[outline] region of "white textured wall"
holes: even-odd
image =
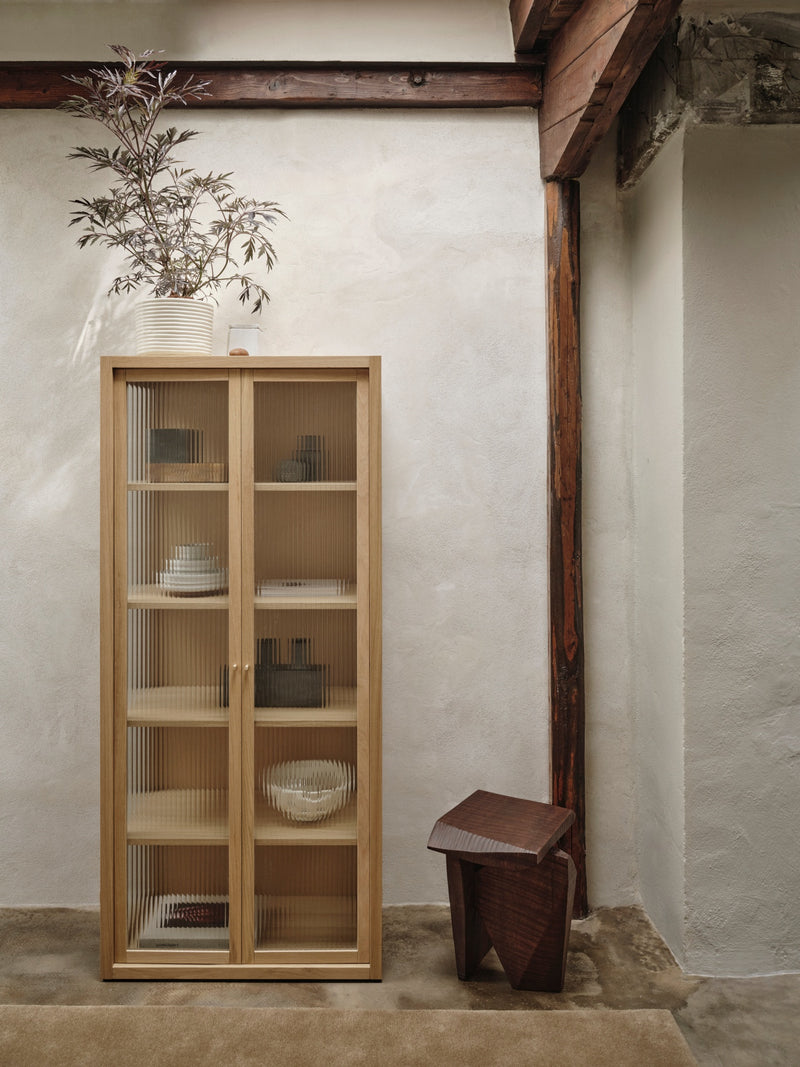
[[[586,749],[587,865],[589,897],[592,906],[638,903],[638,879],[635,846],[636,805],[632,673],[634,659],[633,618],[632,429],[631,298],[630,259],[625,219],[615,183],[616,129],[600,145],[581,182],[581,343],[583,422],[583,558],[586,695]]]
[[[543,196],[538,177],[536,119],[529,111],[507,112],[312,112],[186,113],[203,135],[185,152],[200,168],[233,169],[242,191],[279,200],[291,217],[274,236],[280,262],[269,287],[274,301],[263,317],[267,354],[382,354],[384,377],[384,721],[385,899],[390,902],[446,899],[444,863],[424,848],[434,818],[477,786],[546,799],[548,787]],[[0,112],[0,325],[3,389],[0,410],[1,607],[0,905],[91,904],[97,900],[98,796],[98,475],[98,356],[131,349],[132,302],[104,296],[114,270],[106,252],[77,249],[66,225],[69,198],[85,194],[90,182],[82,165],[64,160],[70,146],[94,139],[90,125],[51,112]],[[62,54],[45,5],[31,4],[41,54]],[[114,40],[130,6],[79,3],[103,17],[102,38]],[[217,348],[224,348],[226,324],[242,315],[231,297],[218,310]],[[485,48],[485,22],[475,17],[473,47]],[[150,16],[178,5],[133,5]],[[387,18],[395,5],[374,5]]]
[[[642,900],[645,908],[679,960],[683,950],[684,806],[683,759],[684,732],[683,637],[683,315],[682,134],[673,136],[640,181],[630,204],[633,319],[632,344],[634,376],[633,417],[634,522],[635,526],[633,667],[634,672],[638,826],[638,863]]]
[[[685,380],[686,686],[687,965],[699,972],[740,974],[800,969],[800,853],[796,826],[800,799],[800,531],[800,357],[800,187],[800,127],[697,128],[687,132],[684,207],[686,340]]]
[[[105,59],[108,43],[123,43],[135,49],[160,48],[176,59],[374,60],[512,61],[513,46],[507,0],[413,0],[257,0],[2,0],[0,7],[0,48],[4,59]]]
[[[800,886],[795,824],[798,808],[797,760],[800,755],[800,505],[797,484],[800,450],[796,430],[800,399],[798,288],[800,284],[800,200],[796,178],[800,164],[800,128],[698,127],[674,135],[630,197],[634,383],[635,655],[639,833],[638,864],[643,905],[684,966],[694,973],[743,975],[800,968],[800,925],[795,906]]]

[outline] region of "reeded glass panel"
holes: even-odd
[[[129,947],[146,949],[226,949],[229,938],[228,836],[229,695],[227,382],[156,382],[128,384],[127,599],[127,698],[126,779]]]
[[[128,944],[131,949],[190,950],[227,950],[229,942],[228,869],[228,851],[226,847],[183,845],[129,845],[127,852],[128,876]]]
[[[130,490],[128,496],[129,592],[134,597],[153,594],[182,599],[213,596],[228,592],[228,537],[227,492],[170,491],[165,487],[162,491]]]
[[[158,382],[129,383],[127,390],[128,424],[128,478],[130,482],[171,483],[203,483],[226,482],[228,477],[228,433],[227,382],[166,381]]]
[[[273,720],[278,708],[289,725],[300,713],[300,709],[322,708],[337,710],[350,709],[355,725],[356,681],[356,612],[349,608],[296,608],[297,598],[287,598],[285,608],[275,608],[273,599],[265,598],[255,610],[255,672],[254,685],[256,722]],[[330,716],[321,715],[317,717],[322,724]]]
[[[255,482],[277,482],[285,484],[306,484],[312,482],[350,482],[356,478],[356,386],[354,382],[256,382],[254,397],[255,435]]]
[[[302,845],[281,847],[257,847],[255,867],[256,890],[255,917],[256,948],[273,950],[352,949],[356,948],[356,917],[357,851],[354,845],[318,847]]]
[[[324,491],[310,488],[306,491],[261,491],[255,493],[255,521],[256,527],[255,561],[256,595],[265,598],[323,598],[330,603],[347,595],[351,602],[355,596],[356,568],[356,495],[354,491]]]
[[[255,426],[254,570],[255,836],[255,948],[264,950],[354,948],[356,941],[357,863],[356,742],[357,730],[357,586],[356,387],[354,382],[256,382],[254,394]]]
[[[202,727],[149,727],[133,726],[128,729],[128,769],[127,818],[128,840],[145,842],[161,840],[219,842],[228,840],[228,782],[227,730]]]
[[[281,841],[354,842],[356,838],[356,776],[355,730],[348,727],[328,727],[324,729],[282,727],[256,730],[255,765],[257,798],[255,835],[258,842]]]
[[[130,607],[128,613],[128,722],[143,725],[151,723],[227,723],[229,696],[227,680],[228,642],[227,610],[177,610],[155,607]]]

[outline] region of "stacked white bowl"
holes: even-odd
[[[158,576],[159,585],[169,594],[177,596],[199,596],[222,592],[227,588],[228,580],[227,570],[221,566],[218,558],[211,555],[212,546],[207,543],[190,543],[176,546],[174,557],[165,560],[165,568]]]

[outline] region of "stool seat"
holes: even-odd
[[[513,988],[560,992],[564,982],[568,939],[575,888],[575,866],[570,856],[554,847],[574,821],[574,812],[549,804],[478,790],[436,821],[427,848],[445,854],[458,977],[465,980],[472,976],[492,944]]]

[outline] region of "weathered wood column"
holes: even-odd
[[[549,597],[551,680],[551,796],[553,804],[573,810],[577,819],[563,841],[577,870],[574,916],[582,916],[588,913],[585,844],[585,766],[584,747],[585,717],[581,518],[581,393],[579,315],[580,282],[579,229],[579,182],[554,180],[546,183],[547,238],[546,243],[548,338],[548,405],[549,419],[548,452]]]

